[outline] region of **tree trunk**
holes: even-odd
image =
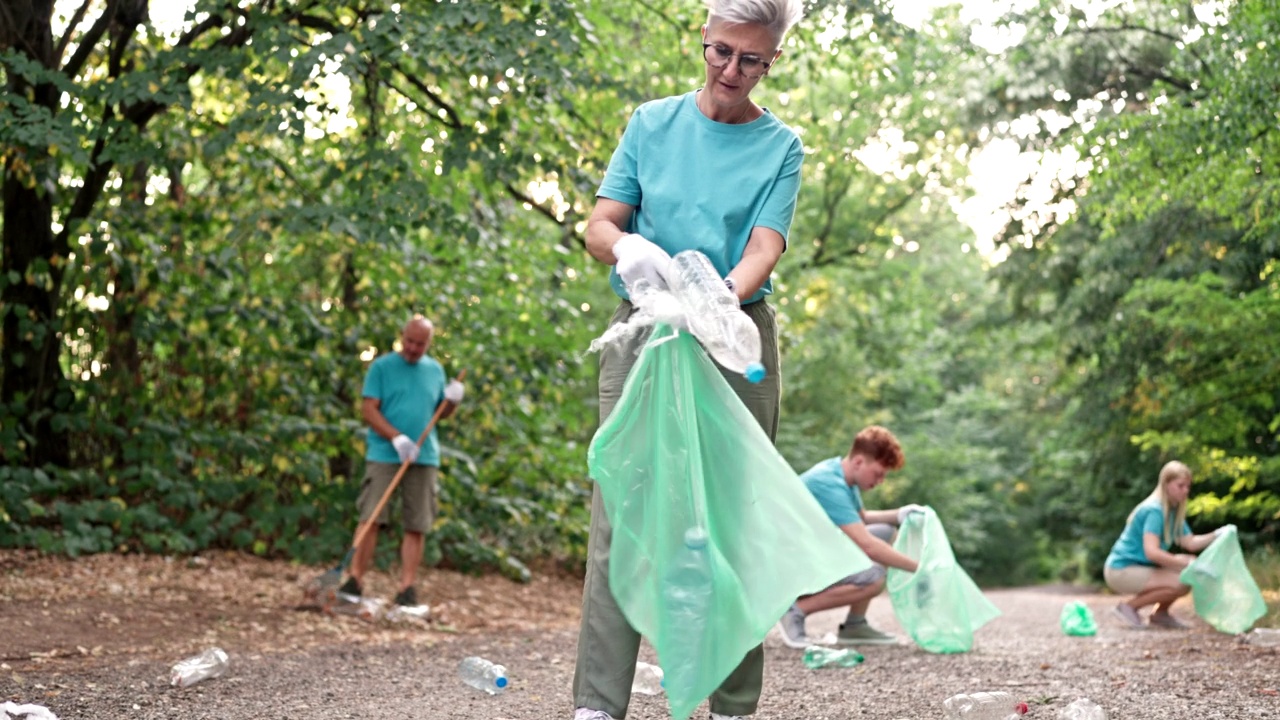
[[[0,304],[3,314],[3,343],[0,347],[0,367],[3,371],[0,398],[19,419],[20,444],[13,460],[35,465],[66,465],[69,458],[67,431],[54,428],[53,414],[70,409],[74,394],[61,370],[57,304],[67,253],[64,241],[55,236],[52,227],[53,190],[57,181],[55,160],[46,152],[21,151],[6,153],[3,182],[3,217]],[[0,15],[0,48],[12,49],[49,68],[56,67],[55,48],[50,24],[54,0],[6,2],[6,9]],[[28,98],[32,103],[56,114],[58,93],[51,84],[32,84],[10,72],[5,93]]]

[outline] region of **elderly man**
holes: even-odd
[[[386,505],[376,519],[371,515],[402,464],[410,463],[398,488],[401,497],[404,534],[401,546],[400,588],[393,601],[400,606],[418,606],[415,578],[424,550],[424,533],[432,527],[436,509],[435,489],[439,462],[439,449],[435,428],[420,449],[416,441],[441,403],[445,403],[440,417],[451,416],[464,397],[464,386],[457,380],[448,381],[440,363],[426,355],[433,338],[433,323],[421,316],[415,316],[403,327],[400,350],[379,356],[369,367],[363,386],[362,414],[370,430],[367,437],[366,470],[357,504],[360,514],[356,537],[368,523],[374,522],[354,556],[349,580],[338,591],[357,598],[363,594],[363,578],[372,565],[379,528],[387,526],[391,509]]]

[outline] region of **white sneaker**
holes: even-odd
[[[782,639],[787,646],[797,649],[804,649],[813,644],[806,634],[805,629],[805,615],[793,605],[779,622]]]
[[[711,713],[710,716],[711,720],[747,720],[742,716],[732,716],[722,715],[715,713]]]
[[[615,720],[612,716],[606,712],[598,710],[594,710],[589,708],[577,708],[575,712],[573,720]]]

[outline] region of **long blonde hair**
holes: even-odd
[[[1180,536],[1185,523],[1186,513],[1186,501],[1172,505],[1168,497],[1166,485],[1174,480],[1184,478],[1190,481],[1192,477],[1191,470],[1181,461],[1170,461],[1163,466],[1159,474],[1158,484],[1151,494],[1130,513],[1127,522],[1131,522],[1141,506],[1152,500],[1158,501],[1162,510],[1164,522],[1162,542],[1164,546],[1171,546],[1175,538]]]

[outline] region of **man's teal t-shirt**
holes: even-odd
[[[846,483],[841,465],[841,457],[836,457],[821,462],[802,474],[800,478],[832,521],[838,526],[862,522],[861,512],[863,505],[859,489]]]
[[[753,227],[775,229],[786,241],[795,210],[804,148],[797,134],[768,111],[752,123],[728,124],[711,121],[696,107],[696,91],[643,104],[633,113],[596,196],[636,206],[628,231],[639,234],[673,255],[682,250],[695,249],[705,253],[723,278],[739,263]],[[629,297],[615,268],[610,283],[620,298]],[[773,291],[770,281],[746,302],[757,301]]]
[[[415,364],[409,364],[399,353],[393,352],[379,357],[371,364],[364,381],[362,397],[379,399],[381,414],[400,432],[416,443],[442,399],[446,380],[442,366],[432,358],[424,356]],[[391,442],[369,428],[367,435],[366,461],[400,464],[400,459]],[[439,449],[436,429],[434,428],[424,443],[415,464],[439,467]]]
[[[1137,565],[1154,566],[1145,553],[1143,542],[1144,535],[1149,532],[1161,539],[1160,547],[1164,550],[1169,550],[1170,545],[1163,542],[1165,517],[1161,506],[1157,500],[1147,500],[1140,504],[1115,543],[1104,565],[1117,569]],[[1179,537],[1192,533],[1188,524],[1184,522]]]

